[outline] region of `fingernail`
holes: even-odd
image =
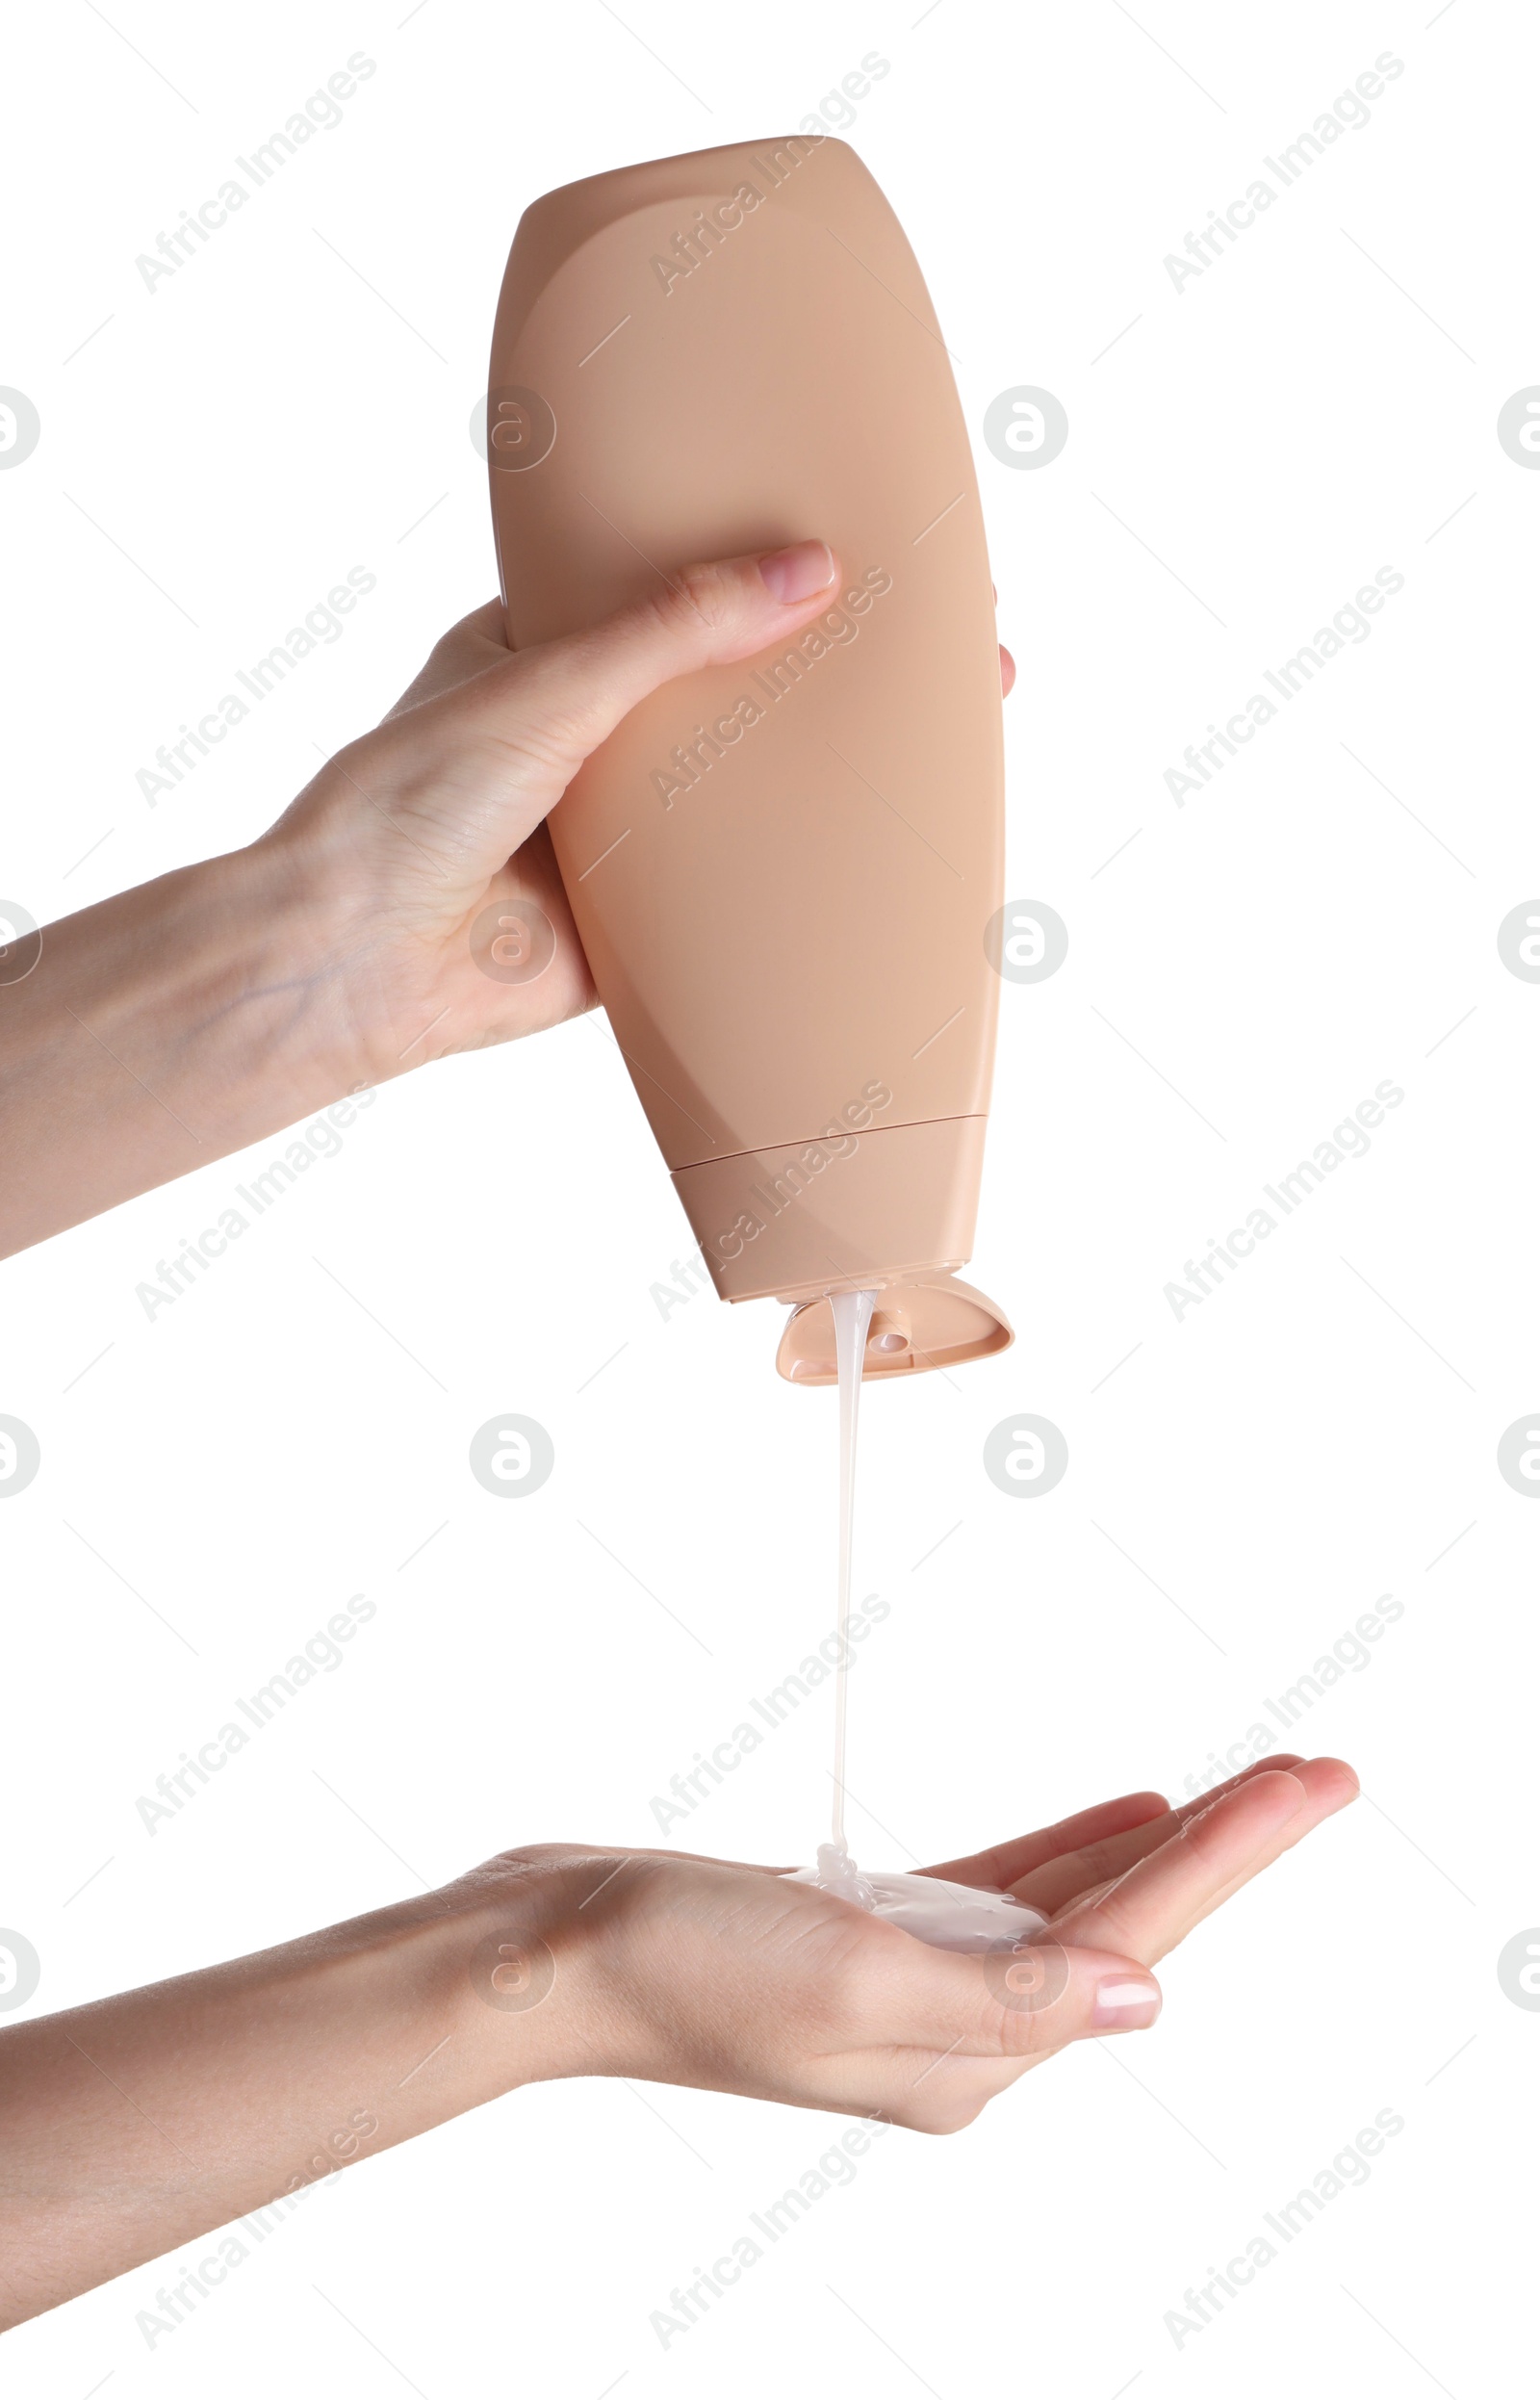
[[[1156,1981],[1151,1977],[1116,1976],[1104,1979],[1097,1985],[1092,2024],[1100,2030],[1140,2029],[1152,2026],[1161,2011],[1162,1996]]]
[[[774,597],[784,605],[800,602],[830,586],[834,580],[835,564],[830,546],[821,540],[808,540],[761,556],[757,562],[761,579]]]

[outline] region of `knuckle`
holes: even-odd
[[[1093,1843],[1079,1853],[1086,1885],[1104,1883],[1116,1872],[1109,1843],[1103,1840]]]
[[[1219,1817],[1219,1804],[1216,1801],[1192,1818],[1181,1829],[1181,1840],[1199,1859],[1207,1859],[1222,1842],[1227,1820]]]
[[[1001,2056],[1014,2060],[1029,2058],[1043,2048],[1048,2038],[1046,2020],[1050,2007],[1013,2008],[1001,2006],[996,2030]]]
[[[1138,1931],[1135,1912],[1127,1900],[1119,1896],[1118,1887],[1115,1885],[1094,1903],[1091,1931],[1081,1938],[1095,1940],[1100,1946],[1123,1955],[1134,1954]]]
[[[515,767],[570,778],[603,733],[603,720],[593,680],[577,681],[549,654],[538,658],[531,653],[521,658],[510,656],[504,668],[485,678],[475,686],[475,723],[495,749]]]
[[[675,572],[669,589],[659,598],[670,606],[670,623],[677,629],[680,623],[713,636],[725,630],[733,612],[733,595],[730,578],[718,563],[689,563]]]

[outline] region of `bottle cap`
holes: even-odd
[[[861,1372],[865,1381],[950,1366],[997,1353],[1012,1344],[1014,1334],[1003,1312],[987,1297],[949,1273],[916,1276],[878,1288]],[[827,1294],[795,1306],[782,1335],[775,1363],[782,1377],[798,1384],[828,1385],[837,1382],[833,1313]]]

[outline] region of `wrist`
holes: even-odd
[[[494,1858],[434,1897],[443,1909],[440,1960],[454,2023],[455,2039],[482,2100],[527,2082],[615,2072],[625,2045],[624,1981],[607,1956],[625,1904],[616,1892],[631,1864],[620,1857],[554,1845]]]
[[[229,1067],[232,1122],[254,1121],[244,1141],[289,1123],[354,1089],[383,1078],[362,1028],[357,994],[367,945],[357,911],[339,877],[319,871],[307,846],[279,828],[248,846],[193,867],[198,911],[209,917],[218,946],[192,963],[185,999],[191,1017],[214,1038],[203,1064],[217,1073]]]

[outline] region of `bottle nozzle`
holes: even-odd
[[[949,1274],[915,1277],[879,1290],[868,1331],[862,1369],[863,1381],[917,1373],[991,1355],[1009,1346],[1015,1337],[1003,1312],[981,1293]],[[783,1333],[775,1363],[783,1378],[800,1384],[830,1385],[837,1381],[833,1313],[828,1295],[795,1306]]]

